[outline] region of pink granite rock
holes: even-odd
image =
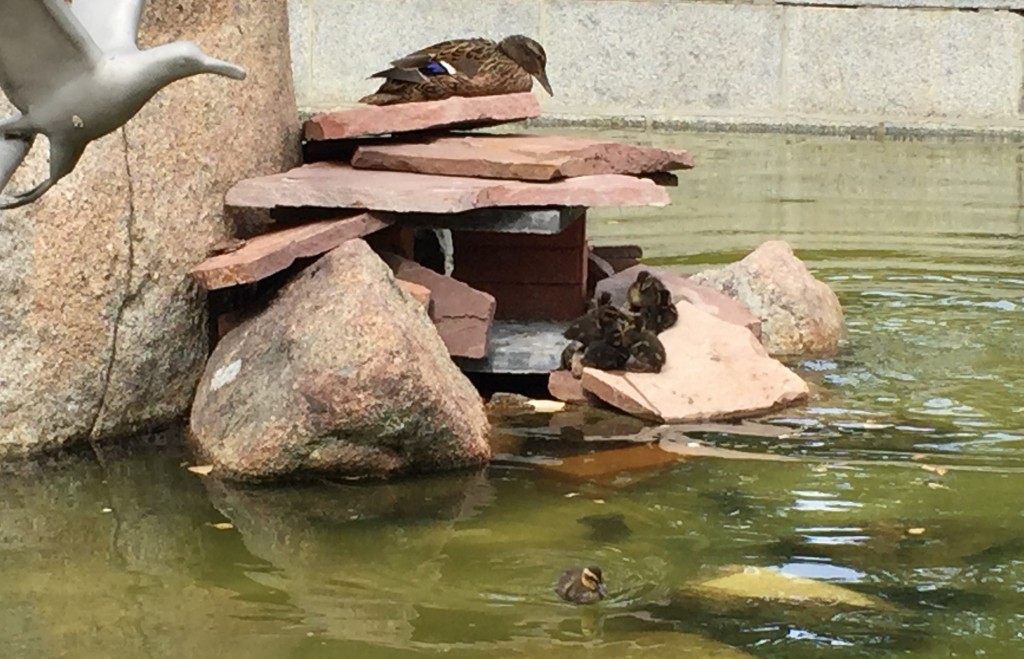
[[[712,288],[698,284],[687,278],[667,270],[640,264],[623,270],[611,277],[603,279],[596,285],[595,296],[607,291],[611,294],[613,304],[618,306],[626,303],[626,294],[629,287],[636,279],[638,273],[645,270],[658,277],[671,292],[674,302],[686,301],[721,319],[747,328],[757,337],[761,337],[761,320],[740,303]]]
[[[650,180],[615,174],[589,176],[544,183],[429,175],[403,172],[360,170],[341,164],[322,162],[303,166],[284,173],[240,181],[228,191],[225,200],[228,206],[251,208],[299,207],[352,208],[400,212],[455,213],[486,207],[511,206],[665,206],[670,202],[667,192]]]
[[[359,147],[352,160],[353,167],[457,176],[543,181],[600,174],[650,174],[693,167],[693,159],[689,152],[555,135],[481,135],[441,136],[427,142],[371,144]]]
[[[268,481],[324,474],[341,477],[378,477],[454,469],[483,464],[489,459],[489,425],[478,393],[452,361],[421,305],[399,290],[389,269],[363,240],[350,240],[320,258],[285,285],[265,310],[242,323],[223,338],[210,357],[198,388],[190,419],[191,437],[199,458],[214,467],[213,474],[241,480]]]
[[[431,101],[383,106],[365,106],[319,114],[305,122],[304,132],[307,140],[329,140],[442,128],[461,128],[491,126],[540,116],[541,110],[535,95],[526,93],[479,97],[455,97],[439,101]]]
[[[757,339],[744,327],[717,317],[684,300],[676,304],[680,314],[679,323],[659,335],[667,351],[667,362],[661,373],[606,372],[590,368],[584,369],[582,381],[584,389],[619,409],[639,417],[669,423],[730,419],[753,416],[784,407],[808,397],[808,385],[777,360],[771,358]]]
[[[429,314],[448,350],[450,355],[478,359],[486,356],[491,327],[495,316],[496,302],[492,295],[475,289],[462,282],[438,273],[412,261],[393,254],[382,254],[383,258],[398,279],[418,284],[430,290]]]
[[[836,295],[827,284],[816,279],[785,241],[767,241],[740,261],[720,268],[703,271],[691,277],[694,282],[713,288],[734,299],[752,311],[762,321],[762,341],[770,353],[776,355],[826,354],[836,350],[845,333],[843,310]]]

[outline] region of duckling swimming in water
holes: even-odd
[[[565,570],[558,579],[554,590],[563,600],[578,604],[589,604],[602,600],[606,595],[606,590],[601,569],[595,565],[585,567],[578,566]]]

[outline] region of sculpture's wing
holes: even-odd
[[[28,113],[30,106],[53,96],[56,91],[73,79],[91,70],[103,54],[62,0],[0,0],[0,86],[10,101],[23,113]]]
[[[72,0],[71,11],[86,29],[101,51],[108,54],[112,51],[136,50],[138,27],[145,0]]]

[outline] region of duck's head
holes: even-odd
[[[601,569],[595,565],[584,567],[581,573],[580,580],[582,585],[591,592],[596,592],[600,598],[604,598],[607,593],[603,578]]]
[[[553,96],[553,92],[547,78],[546,71],[546,54],[543,48],[537,41],[522,35],[514,35],[505,38],[499,44],[500,50],[513,60],[531,75],[539,81],[548,94]]]

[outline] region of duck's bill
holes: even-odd
[[[221,75],[238,80],[242,80],[246,78],[247,73],[243,68],[225,61],[210,57],[205,61],[204,65],[207,72]]]
[[[599,583],[597,591],[602,598],[607,596],[607,591],[605,586],[603,583]]]
[[[542,71],[537,77],[537,79],[545,90],[549,95],[553,96],[553,92],[551,87],[548,81],[546,73]]]

